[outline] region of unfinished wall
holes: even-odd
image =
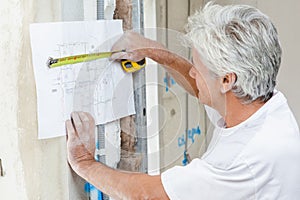
[[[285,94],[299,124],[300,122],[300,107],[299,103],[300,97],[300,92],[297,87],[300,84],[298,76],[300,70],[297,57],[300,40],[298,36],[300,33],[300,25],[298,21],[300,18],[299,7],[300,9],[300,2],[295,0],[283,1],[277,0],[273,1],[267,0],[216,0],[215,2],[222,5],[233,4],[247,4],[257,7],[268,15],[275,24],[278,30],[283,50],[283,57],[278,79],[278,89]],[[192,97],[185,98],[185,93],[176,86],[169,77],[169,90],[174,92],[166,92],[166,84],[164,81],[166,77],[164,70],[159,69],[159,79],[162,86],[159,90],[160,103],[163,107],[160,114],[161,130],[160,134],[161,160],[162,171],[174,165],[181,165],[182,156],[180,154],[183,148],[176,145],[177,141],[185,130],[185,127],[192,128],[198,119],[202,131],[203,127],[202,122],[204,114],[202,113],[201,106],[199,107]],[[192,0],[185,1],[175,0],[156,0],[157,7],[157,26],[182,31],[188,15],[191,14],[201,6],[211,0],[196,1]],[[200,156],[206,146],[202,141],[209,140],[210,134],[203,138],[204,134],[196,140],[201,141],[197,144],[191,145],[192,151],[192,156],[196,156],[196,151]],[[158,35],[159,40],[163,42],[172,50],[176,49],[177,44],[172,44],[173,38],[169,34],[163,33]],[[199,108],[199,111],[192,110],[188,116],[185,115],[186,109]],[[202,146],[201,150],[199,154],[199,145]],[[184,55],[187,52],[178,52]],[[186,122],[187,117],[189,124]],[[186,102],[189,102],[188,107]],[[200,116],[195,116],[200,113]]]
[[[206,150],[206,140],[205,142],[206,133],[205,116],[203,108],[198,102],[197,98],[188,95],[164,69],[160,68],[158,70],[158,81],[159,85],[158,89],[159,95],[160,112],[159,116],[160,126],[160,156],[161,172],[175,165],[183,165],[182,161],[184,160],[183,154],[185,147],[185,141],[187,141],[188,151],[192,158],[198,157]],[[189,51],[181,45],[178,35],[184,31],[184,26],[187,21],[187,17],[196,10],[203,4],[203,1],[195,0],[188,1],[174,0],[156,0],[157,14],[157,26],[166,29],[157,29],[158,40],[168,47],[168,49],[177,53],[189,59]],[[188,132],[193,135],[191,138],[187,137],[186,132]],[[199,136],[199,131],[201,132]]]
[[[0,88],[1,95],[0,102],[0,130],[1,134],[0,145],[0,157],[2,161],[4,172],[4,177],[0,177],[0,199],[27,199],[31,200],[40,199],[68,199],[67,172],[67,165],[65,155],[65,137],[41,141],[37,140],[37,127],[35,86],[32,67],[29,37],[29,24],[33,22],[40,22],[61,21],[61,0],[48,1],[44,0],[11,0],[9,1],[1,1],[0,12],[0,55],[1,59]],[[297,87],[300,83],[297,76],[300,72],[297,59],[300,42],[299,36],[300,28],[298,21],[300,14],[298,10],[300,6],[300,2],[295,0],[282,1],[278,0],[251,0],[229,1],[219,1],[225,3],[247,3],[258,7],[272,18],[278,29],[283,49],[283,58],[279,78],[279,87],[286,95],[299,123],[300,123],[300,108],[299,104],[300,92]],[[165,125],[160,133],[162,142],[171,141],[161,153],[163,159],[172,155],[174,151],[176,159],[169,161],[164,160],[162,164],[165,168],[175,164],[181,165],[183,149],[178,147],[178,139],[185,132],[186,121],[180,117],[186,110],[198,106],[196,102],[190,98],[186,99],[186,95],[172,84],[172,80],[169,79],[173,93],[166,93],[165,72],[161,70],[159,79],[162,87],[160,89],[161,101],[164,106],[163,112],[168,120],[169,125]],[[181,31],[187,17],[188,1],[192,12],[202,1],[157,0],[158,16],[160,27],[168,27]],[[198,121],[205,120],[200,116],[194,118],[190,117],[189,127],[193,128]],[[196,149],[190,152],[198,152],[200,143],[191,147]],[[194,106],[190,105],[186,107],[186,101],[193,101]],[[172,126],[181,122],[183,127]],[[177,15],[173,17],[167,17],[167,13]],[[178,98],[173,98],[175,92]],[[166,9],[167,5],[173,6]],[[202,138],[196,139],[203,142]],[[197,109],[192,111],[198,113]],[[177,111],[182,106],[182,110]]]
[[[1,1],[0,14],[1,30],[0,53],[0,57],[3,58],[1,66],[2,73],[0,75],[1,83],[0,87],[1,93],[1,123],[0,157],[2,161],[5,172],[5,176],[0,178],[0,199],[7,199],[68,199],[67,166],[65,152],[65,138],[59,138],[41,141],[37,140],[37,127],[36,104],[35,85],[31,57],[29,34],[29,24],[35,22],[43,22],[60,21],[61,17],[61,2],[58,0],[53,1],[39,0],[40,1],[30,0],[25,1],[17,0],[11,1]]]

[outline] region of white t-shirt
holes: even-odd
[[[179,166],[174,167],[162,173],[162,181],[164,188],[170,199],[175,200],[191,200],[195,199],[200,200],[241,200],[256,199],[273,200],[277,199],[296,200],[300,200],[300,141],[299,128],[283,94],[277,91],[270,100],[248,119],[235,127],[229,128],[223,128],[219,126],[215,128],[212,140],[207,151],[201,159],[194,159],[190,164],[185,167]]]

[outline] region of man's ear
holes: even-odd
[[[237,79],[237,77],[235,73],[229,73],[225,75],[226,76],[221,77],[220,83],[221,85],[221,89],[220,87],[221,93],[223,93],[224,94],[231,90]]]

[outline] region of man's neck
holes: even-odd
[[[235,97],[235,95],[231,92],[227,94],[226,95],[225,111],[222,116],[223,116],[226,123],[226,127],[229,128],[237,125],[248,119],[251,116],[265,104],[265,102],[258,101],[258,100],[253,102],[249,104],[243,104],[241,100]]]

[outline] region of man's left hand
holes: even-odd
[[[95,146],[95,122],[93,118],[89,113],[83,112],[73,112],[71,115],[71,120],[66,120],[67,141],[68,161],[74,171],[80,175],[84,168],[91,164],[89,163],[95,162],[94,158]]]

